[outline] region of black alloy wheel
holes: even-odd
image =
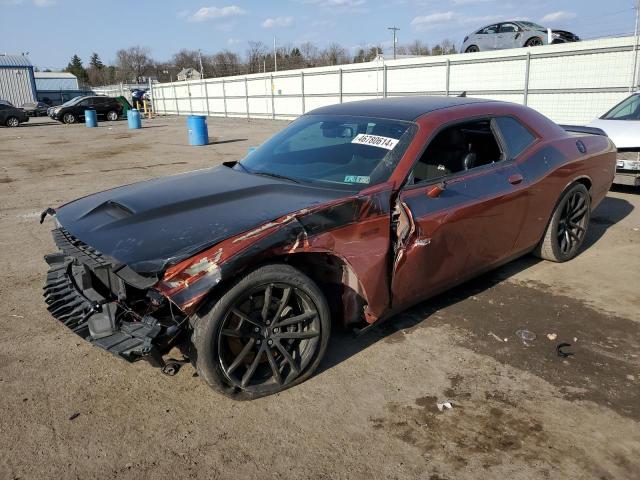
[[[553,213],[543,237],[533,253],[543,259],[558,262],[563,262],[574,258],[578,253],[585,239],[590,219],[591,203],[591,198],[587,187],[581,183],[574,183],[564,192]]]
[[[559,249],[562,254],[568,256],[575,254],[584,241],[589,218],[588,214],[589,206],[588,194],[580,190],[576,190],[569,195],[564,206],[558,223],[557,234],[557,240]]]
[[[215,304],[211,309],[196,319],[193,340],[197,353],[197,368],[202,377],[216,390],[237,399],[255,398],[279,392],[303,381],[309,377],[320,363],[326,349],[330,332],[330,320],[329,309],[323,294],[311,279],[295,268],[284,264],[272,264],[259,268],[242,279],[229,289]]]
[[[479,47],[475,45],[471,45],[464,51],[467,53],[472,53],[479,52]]]
[[[270,283],[259,287],[239,299],[228,313],[223,323],[218,340],[218,359],[227,378],[232,385],[245,390],[260,389],[263,385],[271,383],[283,386],[290,383],[297,378],[313,358],[318,346],[320,334],[320,324],[318,312],[309,297],[302,291],[285,284]]]

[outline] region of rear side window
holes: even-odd
[[[511,117],[498,117],[495,120],[505,142],[508,152],[510,158],[515,158],[534,142],[536,137],[525,127],[518,121]]]
[[[626,99],[616,106],[601,118],[603,119],[614,120],[640,120],[640,95],[635,95]]]

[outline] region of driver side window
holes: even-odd
[[[429,144],[414,167],[412,173],[414,183],[418,183],[428,181],[504,160],[506,158],[500,147],[491,127],[491,119],[471,121],[450,126],[438,133]]]

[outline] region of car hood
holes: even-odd
[[[223,166],[141,182],[90,195],[71,202],[57,209],[56,217],[60,225],[79,240],[100,252],[128,266],[141,275],[156,275],[168,267],[226,239],[287,214],[318,205],[346,196],[348,192],[315,187],[246,173]]]
[[[640,146],[640,121],[628,120],[609,120],[597,119],[588,124],[588,126],[602,129],[612,140],[618,149],[639,148]]]

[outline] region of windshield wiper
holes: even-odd
[[[293,178],[283,175],[271,172],[255,171],[250,172],[257,175],[266,176],[267,176],[275,178],[287,180],[296,183],[301,183],[301,182]]]

